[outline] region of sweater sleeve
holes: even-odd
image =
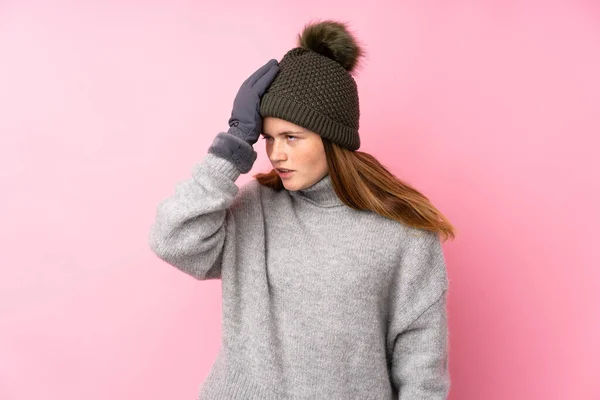
[[[448,287],[448,279],[442,247],[438,235],[431,232],[426,232],[413,242],[405,253],[401,267],[395,283],[393,299],[393,314],[391,318],[388,338],[391,351],[391,379],[398,392],[398,400],[447,400],[450,388],[450,380],[448,360],[449,335],[446,302]]]
[[[191,178],[177,184],[173,195],[160,202],[157,208],[155,220],[151,227],[148,242],[151,249],[161,259],[199,280],[220,279],[222,262],[226,236],[235,234],[235,230],[231,229],[233,224],[232,211],[246,195],[250,185],[246,185],[241,191],[235,183],[241,172],[232,161],[208,152],[202,161],[194,166]],[[233,242],[233,238],[229,236],[229,242]]]

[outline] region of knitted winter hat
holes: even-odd
[[[356,82],[352,75],[356,68],[359,58],[365,54],[344,23],[328,20],[322,22],[307,24],[297,38],[298,46],[288,51],[279,63],[279,73],[261,99],[260,110],[261,117],[277,117],[308,129],[347,149],[356,150],[360,147],[359,126],[359,102]]]

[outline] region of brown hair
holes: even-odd
[[[359,151],[352,151],[339,146],[325,138],[321,137],[323,143],[332,184],[334,190],[343,203],[354,209],[361,210],[369,210],[412,227],[432,231],[443,235],[445,241],[449,238],[455,239],[455,229],[446,217],[436,208],[432,205],[428,198],[415,189],[392,174],[374,157],[367,153]],[[258,173],[254,175],[258,182],[277,191],[283,190],[284,186],[277,172],[274,169],[267,173]]]

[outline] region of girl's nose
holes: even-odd
[[[273,143],[271,158],[275,160],[285,160],[287,157],[285,146],[285,143],[283,143],[275,141],[274,145]]]

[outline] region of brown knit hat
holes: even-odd
[[[343,22],[329,21],[308,24],[298,36],[298,47],[289,50],[279,63],[279,73],[261,99],[260,110],[261,117],[277,117],[308,129],[349,150],[356,150],[360,147],[359,126],[359,101],[356,82],[351,74],[356,70],[359,59],[365,53]]]

